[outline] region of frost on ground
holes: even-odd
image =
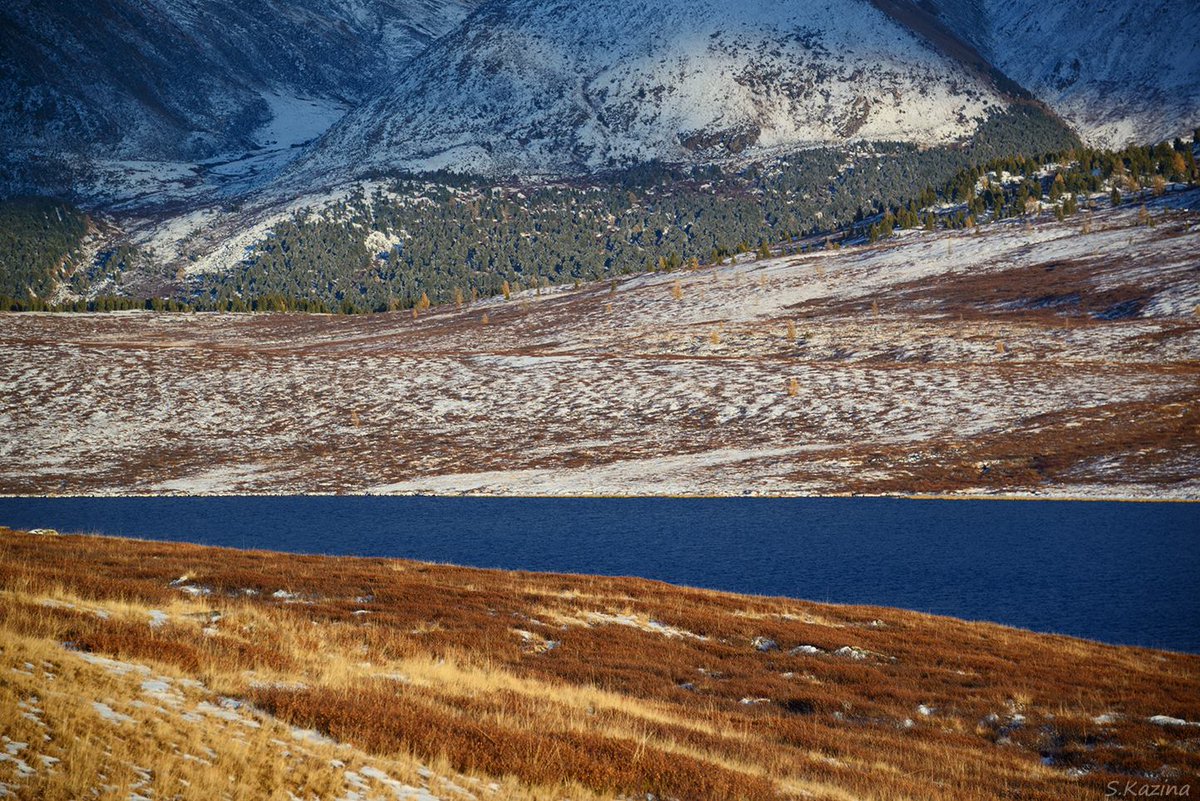
[[[1132,208],[1086,212],[1064,221],[1005,222],[966,232],[912,233],[888,243],[637,277],[432,310],[415,321],[408,313],[359,317],[284,315],[0,315],[0,427],[0,492],[15,494],[243,493],[714,494],[941,493],[1200,498],[1199,376],[1200,216],[1177,196],[1150,209],[1151,226]]]

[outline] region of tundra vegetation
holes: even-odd
[[[509,286],[509,299],[484,298],[385,315],[224,314],[6,315],[0,330],[0,382],[15,390],[0,396],[0,419],[10,420],[0,455],[0,492],[15,494],[317,492],[531,494],[659,494],[1002,493],[1059,497],[1200,498],[1196,388],[1200,292],[1195,276],[1197,190],[1175,191],[1112,208],[1103,203],[1061,223],[1048,212],[965,230],[917,231],[882,242],[679,271],[554,287]]]

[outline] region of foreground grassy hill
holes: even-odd
[[[0,528],[0,795],[31,799],[565,799],[908,799],[929,801],[1097,799],[1111,786],[1181,788],[1199,778],[1200,657],[1119,647],[883,608],[845,607],[684,589],[644,580],[498,572],[393,560],[309,557],[80,536],[40,536]]]

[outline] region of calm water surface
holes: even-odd
[[[639,576],[692,586],[833,602],[894,606],[1106,641],[1200,652],[1200,505],[1082,502],[923,501],[892,499],[491,499],[408,497],[0,499],[0,524],[304,553],[398,557],[497,568]]]

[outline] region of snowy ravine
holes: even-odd
[[[53,3],[15,2],[0,9],[0,89],[11,101],[0,109],[0,137],[5,159],[18,158],[26,152],[151,161],[195,161],[253,146],[255,129],[279,117],[276,99],[281,96],[315,98],[344,105],[368,97],[414,55],[459,23],[478,5],[478,0],[316,0],[301,4],[275,0],[101,0],[94,2],[59,0]]]
[[[354,317],[286,315],[0,315],[0,428],[0,492],[13,494],[266,493],[714,494],[951,493],[1180,498],[1200,498],[1199,414],[1200,284],[1195,273],[1200,234],[1196,191],[1149,201],[1149,221],[1134,207],[1080,213],[1059,224],[1048,215],[960,232],[911,232],[885,243],[537,292],[432,310],[415,321],[408,313]]]

